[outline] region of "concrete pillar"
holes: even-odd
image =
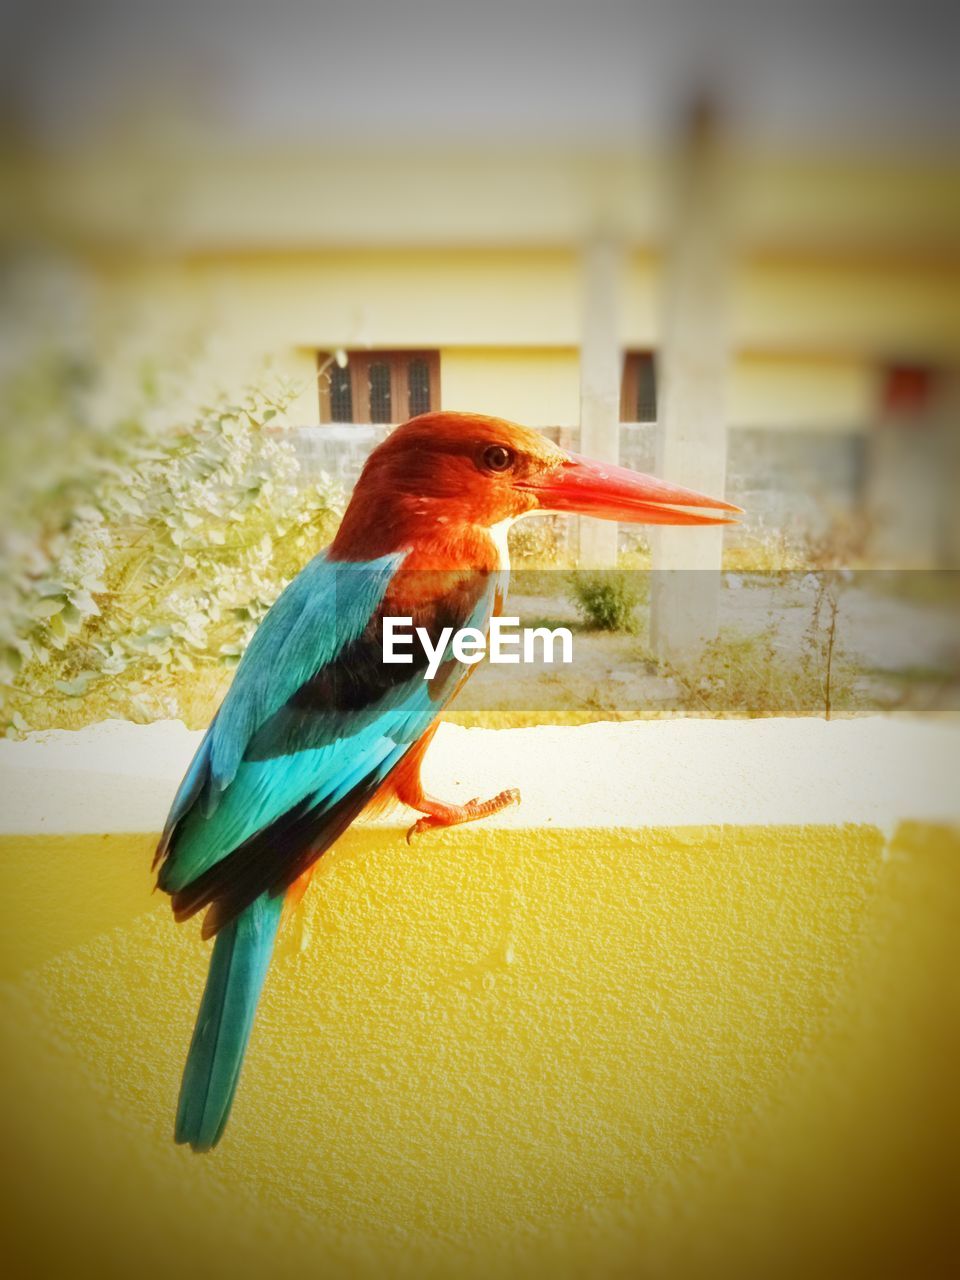
[[[941,488],[944,500],[943,507],[942,539],[940,551],[939,563],[942,567],[953,570],[960,569],[960,453],[960,371],[953,367],[944,376],[944,385],[940,403],[943,461]]]
[[[620,292],[623,266],[621,249],[613,241],[597,238],[586,245],[582,260],[582,324],[580,358],[580,453],[598,460],[614,463],[619,461],[619,411],[622,356],[620,342]],[[611,522],[580,518],[579,564],[588,568],[611,568],[616,566],[618,526]]]
[[[693,112],[677,160],[662,289],[662,335],[658,358],[659,403],[656,442],[656,472],[661,478],[720,497],[724,496],[727,446],[726,395],[729,365],[729,254],[727,181],[714,121],[702,105]],[[651,529],[653,574],[651,593],[651,642],[658,659],[674,662],[696,656],[704,643],[717,636],[723,528],[696,529],[664,526]]]
[[[957,567],[960,561],[960,504],[956,501],[960,479],[960,376],[953,370],[917,367],[916,377],[930,382],[905,403],[892,406],[881,404],[868,440],[866,499],[871,561],[880,566],[902,568]]]

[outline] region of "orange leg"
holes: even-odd
[[[428,795],[421,786],[420,771],[426,751],[438,727],[439,722],[428,730],[410,750],[365,810],[367,816],[380,812],[396,800],[420,812],[424,815],[407,830],[406,837],[408,843],[426,831],[462,824],[490,816],[513,804],[520,804],[521,797],[518,789],[510,788],[487,800],[473,799],[462,805],[447,804]],[[282,925],[286,925],[295,915],[316,868],[313,863],[286,889]]]
[[[405,803],[425,814],[407,830],[407,842],[411,843],[413,839],[429,830],[458,825],[491,816],[512,804],[520,804],[520,791],[515,788],[505,789],[493,797],[485,800],[475,798],[462,805],[447,804],[428,795],[419,787],[416,793],[410,796],[402,795],[398,797]]]
[[[431,797],[424,791],[420,777],[420,769],[426,749],[435,731],[435,726],[415,746],[389,781],[391,795],[424,815],[408,829],[407,843],[427,831],[466,823],[490,816],[513,804],[521,802],[518,789],[507,789],[487,800],[473,799],[462,805],[449,804]]]

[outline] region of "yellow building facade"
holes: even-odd
[[[186,332],[203,339],[208,377],[227,388],[258,378],[266,365],[297,385],[290,420],[300,426],[318,423],[317,355],[339,349],[430,349],[440,353],[441,407],[498,414],[534,425],[575,426],[579,420],[580,261],[576,249],[461,249],[376,248],[303,251],[197,253],[158,262],[107,262],[97,268],[107,334],[117,324],[141,344],[173,345]],[[731,426],[856,431],[866,430],[879,409],[879,378],[888,362],[907,358],[938,365],[955,359],[960,331],[960,265],[879,261],[811,261],[801,256],[745,256],[736,267],[733,284],[733,353],[728,408]],[[623,281],[623,349],[656,350],[659,336],[658,258],[647,250],[630,254]]]
[[[291,420],[302,426],[317,422],[316,352],[341,349],[429,349],[441,353],[441,406],[495,412],[535,425],[575,425],[580,418],[578,357],[583,316],[582,252],[599,235],[623,248],[619,325],[623,349],[657,350],[663,326],[661,266],[671,238],[671,157],[620,151],[539,150],[460,152],[419,146],[408,153],[329,147],[262,153],[214,150],[182,140],[152,153],[117,146],[50,156],[8,155],[5,168],[20,197],[5,217],[9,240],[48,241],[88,276],[104,351],[131,348],[160,358],[188,338],[203,347],[211,380],[229,387],[258,375],[266,359],[300,387]],[[730,154],[726,162],[731,227],[729,423],[735,427],[862,430],[876,417],[883,369],[896,361],[952,370],[960,361],[960,168],[948,154],[920,159]]]

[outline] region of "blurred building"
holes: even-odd
[[[128,343],[160,353],[188,334],[204,340],[208,375],[228,388],[261,375],[265,360],[298,386],[291,419],[305,429],[303,456],[349,475],[375,432],[333,430],[336,425],[387,424],[433,407],[490,412],[573,436],[580,421],[581,251],[597,228],[622,243],[620,455],[636,466],[652,466],[661,316],[657,282],[665,239],[665,164],[631,154],[488,156],[428,155],[316,152],[171,162],[152,175],[164,192],[160,209],[142,203],[151,179],[137,155],[72,156],[69,163],[25,162],[18,178],[33,224],[87,268],[103,350],[119,351]],[[866,493],[870,436],[891,431],[909,455],[923,450],[944,386],[960,355],[960,170],[941,164],[834,163],[756,155],[731,157],[735,223],[728,414],[730,493],[768,528],[823,523]]]
[[[925,17],[904,6],[811,5],[803,13],[753,6],[601,6],[544,29],[537,4],[513,17],[507,44],[479,11],[454,30],[424,3],[419,26],[359,12],[276,22],[262,6],[230,26],[205,5],[123,17],[109,6],[31,33],[35,42],[16,99],[24,119],[3,167],[16,193],[4,229],[15,254],[52,247],[82,275],[91,333],[106,385],[139,353],[157,360],[191,341],[202,351],[210,384],[231,388],[262,377],[265,362],[297,385],[291,416],[305,463],[351,476],[383,427],[429,407],[497,413],[574,440],[584,414],[581,360],[585,317],[583,263],[600,240],[619,252],[614,334],[619,385],[605,390],[610,414],[618,416],[620,459],[647,470],[654,465],[664,313],[661,276],[675,226],[670,121],[700,72],[729,88],[736,128],[723,158],[728,218],[727,494],[748,508],[747,533],[822,530],[858,511],[871,517],[883,555],[926,563],[957,557],[953,437],[960,349],[960,162],[951,141],[950,17],[934,4]],[[158,96],[149,110],[132,86],[138,73]],[[101,125],[84,133],[71,117],[96,117]],[[694,214],[708,224],[717,211],[705,206]],[[696,280],[684,304],[697,311]]]

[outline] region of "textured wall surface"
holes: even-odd
[[[195,926],[174,926],[165,900],[150,895],[150,834],[11,834],[0,840],[3,894],[8,910],[0,963],[6,1143],[3,1178],[6,1252],[21,1260],[16,1274],[426,1276],[600,1276],[942,1274],[954,1209],[960,893],[959,840],[948,825],[821,822],[610,825],[616,772],[653,765],[632,725],[564,731],[565,757],[582,741],[589,788],[605,766],[613,794],[564,801],[603,817],[553,829],[544,821],[466,828],[407,846],[393,823],[351,832],[326,859],[270,971],[231,1127],[217,1152],[199,1158],[171,1144],[172,1109],[208,956]],[[458,733],[450,743],[505,743],[499,767],[514,757],[513,735]],[[673,804],[682,805],[683,781],[673,777]],[[604,733],[610,754],[595,760]]]

